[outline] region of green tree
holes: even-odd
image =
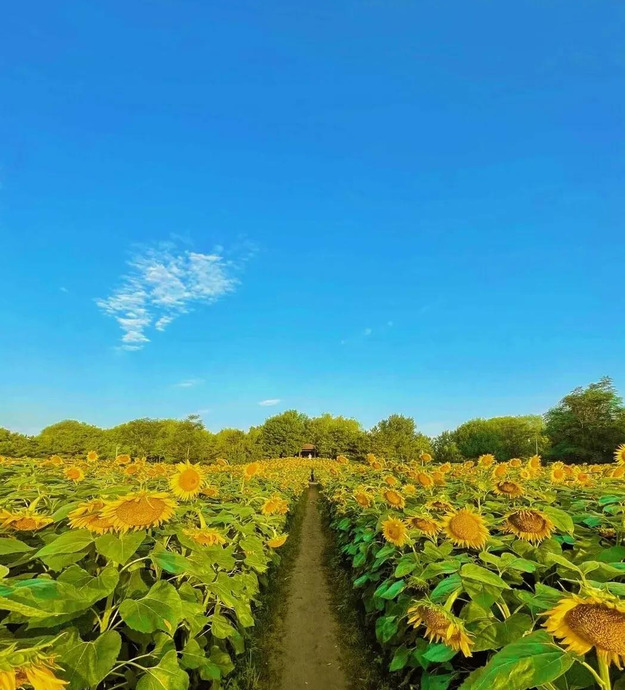
[[[149,457],[160,456],[163,452],[162,442],[165,432],[165,420],[141,418],[114,427],[111,431],[116,447],[120,453],[127,453],[134,457]]]
[[[625,442],[625,408],[609,377],[605,377],[585,388],[579,387],[563,398],[560,403],[545,414],[546,432],[551,441],[550,457],[567,462],[590,463],[608,462],[612,459],[614,450],[619,444]]]
[[[403,462],[417,459],[422,451],[431,452],[432,448],[428,437],[416,431],[415,419],[395,414],[381,421],[371,429],[369,434],[371,451],[375,454],[389,459]]]
[[[91,450],[96,450],[102,457],[110,457],[114,452],[110,437],[104,430],[92,425],[73,420],[64,420],[43,429],[35,439],[43,455],[56,454],[74,456],[84,455]]]
[[[38,444],[34,438],[17,432],[13,432],[7,429],[0,427],[0,455],[11,457],[36,457],[40,454]]]
[[[280,457],[293,456],[301,450],[302,444],[307,441],[308,429],[308,417],[304,414],[292,409],[278,415],[268,418],[260,428],[260,441],[265,457]]]
[[[465,459],[460,450],[455,440],[454,433],[450,431],[444,431],[432,440],[432,450],[435,461],[443,463],[446,462],[459,462]]]
[[[453,433],[453,438],[461,454],[466,458],[476,458],[483,454],[490,453],[494,454],[499,461],[506,461],[515,457],[527,457],[537,452],[542,455],[549,447],[549,441],[545,434],[544,423],[541,417],[537,415],[526,416],[514,416],[498,417],[487,419],[473,419],[459,426]]]
[[[194,462],[204,459],[204,452],[206,448],[206,430],[202,421],[198,415],[189,415],[185,420],[164,420],[159,455],[169,462],[181,462],[187,460]]]
[[[333,416],[327,413],[318,417],[310,419],[308,423],[308,435],[310,442],[314,443],[320,456],[334,458],[341,453],[351,458],[357,458],[363,454],[363,449],[366,444],[366,434],[357,420],[340,416]]]

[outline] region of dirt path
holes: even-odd
[[[316,486],[312,486],[309,491],[305,514],[301,531],[301,543],[290,581],[287,602],[287,609],[283,626],[284,636],[280,652],[282,671],[280,690],[347,690],[348,685],[339,661],[338,628],[331,605],[329,586],[323,568],[325,542],[318,505],[318,491]]]

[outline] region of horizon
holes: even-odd
[[[261,8],[247,0],[226,6],[126,3],[50,5],[39,0],[13,9],[0,29],[0,84],[5,108],[0,109],[0,243],[3,259],[3,298],[0,307],[0,426],[31,435],[60,419],[85,419],[102,429],[141,417],[180,419],[197,412],[208,429],[257,427],[269,413],[294,408],[314,417],[324,412],[356,418],[367,429],[393,412],[414,418],[420,431],[431,436],[473,418],[543,413],[569,392],[610,372],[617,390],[625,390],[621,280],[625,244],[622,240],[625,79],[622,43],[625,7],[617,4],[578,6],[524,2],[510,6],[423,3],[390,7],[374,3],[288,3],[276,0]]]

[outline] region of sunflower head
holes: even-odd
[[[413,528],[418,529],[428,536],[434,536],[439,532],[441,528],[439,523],[428,516],[418,515],[416,516],[408,517],[408,524]]]
[[[406,496],[415,496],[417,492],[417,490],[413,483],[409,483],[405,484],[402,488],[403,492]]]
[[[491,467],[495,462],[495,455],[488,453],[490,454],[485,454],[481,455],[478,459],[478,463],[480,467]]]
[[[560,467],[560,468],[552,466],[550,474],[550,478],[551,482],[555,484],[559,484],[563,483],[566,479],[566,473],[564,469]]]
[[[261,473],[262,467],[259,462],[253,462],[246,465],[244,469],[244,479],[248,480],[257,475]]]
[[[135,531],[159,525],[169,520],[175,512],[176,504],[167,493],[152,492],[144,490],[133,494],[129,494],[111,502],[107,502],[102,511],[102,517],[110,522],[114,530],[120,532]]]
[[[416,479],[419,484],[424,488],[428,489],[433,487],[434,481],[432,477],[428,474],[424,472],[419,472]]]
[[[492,475],[493,479],[499,479],[504,478],[508,470],[508,466],[503,463],[494,465],[496,466],[493,468]]]
[[[422,463],[429,463],[431,462],[433,458],[431,454],[426,452],[421,452],[419,457]]]
[[[545,539],[550,537],[554,529],[554,524],[545,514],[538,510],[530,509],[522,509],[507,514],[504,520],[503,531],[513,534],[518,538],[533,543],[539,543]]]
[[[131,462],[131,458],[129,454],[119,454],[121,455],[117,455],[115,460],[116,464],[121,465],[126,465],[130,463]]]
[[[176,471],[170,479],[170,488],[173,494],[178,498],[182,500],[188,500],[196,497],[199,493],[204,482],[205,474],[204,470],[198,465],[194,465],[188,462],[184,463],[180,463],[176,465]]]
[[[68,515],[69,523],[72,528],[77,529],[87,529],[97,534],[104,534],[112,530],[112,525],[110,520],[103,518],[101,512],[105,505],[105,501],[101,499],[94,499],[81,504]]]
[[[79,467],[74,465],[69,467],[64,470],[64,474],[66,478],[72,481],[77,482],[84,480],[85,476],[84,471]]]
[[[210,498],[215,498],[219,496],[219,488],[212,486],[205,486],[200,491],[201,495]]]
[[[15,690],[19,688],[31,687],[35,690],[61,690],[69,683],[55,676],[55,671],[59,668],[54,657],[41,652],[41,644],[38,648],[16,650],[15,645],[11,645],[0,658],[0,690]]]
[[[398,509],[403,509],[405,505],[405,500],[402,494],[392,489],[388,489],[383,492],[383,496],[388,505]]]
[[[384,479],[384,481],[387,485],[392,487],[397,485],[398,483],[398,479],[392,475],[387,475]]]
[[[493,490],[497,495],[506,496],[510,498],[516,498],[522,496],[524,492],[523,486],[516,482],[508,480],[504,480],[494,483]]]
[[[198,528],[186,528],[183,533],[196,543],[202,546],[213,546],[225,544],[226,540],[217,530],[205,528],[202,529]]]
[[[406,526],[403,521],[396,518],[388,518],[382,522],[382,529],[383,535],[386,541],[396,546],[401,547],[409,541]]]
[[[216,463],[217,465],[221,467],[225,467],[229,465],[228,461],[224,458],[217,458]]]
[[[265,501],[261,509],[261,513],[265,515],[279,514],[284,516],[288,511],[288,501],[287,501],[279,496],[273,496]]]
[[[357,503],[362,507],[367,508],[371,506],[373,500],[370,494],[363,490],[356,490],[353,495]]]
[[[455,651],[461,651],[465,657],[471,657],[472,640],[465,630],[462,621],[442,607],[426,601],[420,601],[408,608],[408,624],[415,628],[425,626],[425,636],[433,642],[441,642]]]
[[[520,468],[522,464],[522,460],[518,458],[514,458],[509,461],[509,463],[510,467],[515,468]]]
[[[562,640],[568,651],[583,655],[594,647],[599,658],[607,664],[614,663],[620,670],[625,660],[625,601],[597,592],[586,596],[570,595],[560,600],[556,607],[546,613],[547,619],[545,626],[551,634]]]
[[[93,450],[92,450],[87,453],[87,461],[92,462],[93,462],[97,461],[99,456],[97,452]]]
[[[616,448],[614,452],[614,456],[615,462],[621,464],[625,464],[625,442]]]
[[[446,515],[443,520],[443,529],[452,543],[457,546],[475,549],[481,549],[485,544],[489,534],[483,518],[481,515],[466,507],[454,513]]]
[[[270,548],[275,549],[282,547],[285,543],[288,537],[288,534],[284,533],[283,534],[277,535],[267,540],[267,544]]]
[[[31,507],[27,509],[18,511],[14,513],[4,509],[0,514],[0,520],[2,528],[13,531],[36,531],[52,523],[52,518],[47,516],[36,513]]]

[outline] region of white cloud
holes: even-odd
[[[274,406],[281,402],[281,400],[279,399],[269,399],[261,401],[258,404],[261,406]]]
[[[177,249],[173,243],[166,243],[136,254],[128,263],[130,270],[121,277],[119,287],[108,297],[96,300],[97,305],[106,314],[116,319],[122,330],[121,348],[127,350],[140,350],[150,339],[147,334],[152,329],[163,332],[179,315],[191,312],[196,305],[213,303],[235,290],[238,281],[233,274],[236,268],[234,262],[225,259],[221,248],[210,254],[195,252],[188,249]]]
[[[174,384],[175,387],[184,388],[190,388],[201,384],[205,381],[199,377],[194,379],[187,379]]]
[[[61,292],[66,293],[70,292],[69,291],[66,287],[62,286],[59,288]]]
[[[373,332],[372,328],[367,328],[363,331],[363,335],[366,336],[370,336],[372,333]]]

